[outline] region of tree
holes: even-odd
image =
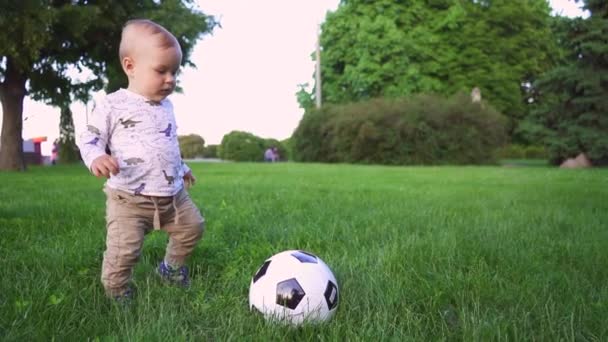
[[[211,31],[216,24],[214,20],[194,8],[192,0],[174,0],[156,1],[150,0],[120,1],[116,0],[100,2],[83,0],[72,1],[64,0],[47,0],[15,1],[1,0],[0,5],[0,98],[3,108],[3,123],[0,150],[0,170],[25,170],[22,155],[22,130],[23,100],[26,95],[62,109],[62,135],[64,142],[70,143],[69,137],[73,135],[69,105],[73,100],[86,101],[91,91],[100,89],[107,82],[106,91],[113,91],[126,85],[126,78],[123,74],[117,55],[122,25],[129,19],[143,17],[154,20],[166,27],[178,38],[184,54],[182,65],[192,65],[189,59],[192,48],[201,34]],[[73,80],[68,72],[71,67],[80,71],[88,69],[95,75],[93,79],[83,82]]]
[[[594,165],[608,165],[608,41],[608,3],[601,0],[586,0],[584,7],[591,15],[586,19],[579,18],[566,22],[565,31],[568,39],[563,40],[568,53],[564,63],[549,72],[537,82],[538,94],[538,103],[537,108],[524,128],[531,136],[541,139],[548,148],[552,162],[557,165],[567,158],[573,157],[581,153],[586,153]]]
[[[205,140],[199,135],[193,134],[183,136],[178,136],[179,143],[181,152],[183,158],[194,158],[203,156],[205,148]]]
[[[460,92],[470,92],[472,88],[479,87],[485,99],[515,122],[527,114],[527,85],[555,64],[556,48],[550,28],[550,8],[546,0],[534,0],[517,2],[506,0],[484,1],[428,0],[392,1],[343,0],[336,11],[328,15],[322,28],[321,43],[323,48],[321,56],[324,103],[345,103],[377,97],[399,97],[419,93],[439,93],[447,96]]]
[[[296,97],[299,104],[300,108],[304,109],[304,111],[307,111],[315,107],[314,99],[312,95],[312,94],[307,92],[306,89],[308,87],[308,83],[304,83],[302,84],[298,84],[299,89],[296,93]]]
[[[219,149],[219,155],[221,159],[235,161],[262,161],[265,148],[265,140],[249,132],[237,131],[232,131],[223,136]]]
[[[80,155],[75,140],[75,132],[72,114],[70,107],[66,104],[61,106],[60,111],[60,122],[59,151],[59,160],[63,163],[75,162],[80,160]]]

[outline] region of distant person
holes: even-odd
[[[265,150],[264,155],[264,160],[267,162],[275,162],[279,161],[279,153],[277,147],[273,146]]]
[[[182,60],[182,51],[176,38],[163,27],[149,20],[130,20],[123,28],[119,52],[122,67],[128,78],[128,88],[108,94],[92,113],[87,129],[80,134],[78,142],[83,160],[94,176],[108,178],[104,190],[107,196],[106,218],[107,233],[101,278],[107,296],[126,303],[133,297],[133,289],[130,284],[133,269],[140,256],[145,234],[155,229],[165,230],[170,237],[164,258],[158,265],[157,272],[163,280],[172,284],[187,287],[190,281],[186,262],[204,232],[204,219],[183,186],[194,184],[196,179],[187,165],[183,163],[180,152],[172,103],[166,98],[175,90],[176,76]],[[112,155],[105,152],[106,146]]]
[[[59,147],[58,140],[56,139],[53,143],[51,154],[51,163],[52,165],[56,165],[58,159]]]
[[[273,162],[277,161],[275,160],[276,156],[272,146],[266,150],[264,154],[264,158],[265,162]]]
[[[273,156],[273,160],[274,162],[278,162],[280,159],[280,157],[279,152],[277,147],[273,147],[272,150]]]

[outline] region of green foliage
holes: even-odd
[[[336,12],[328,14],[322,30],[321,43],[323,47],[321,59],[322,69],[323,99],[325,103],[345,103],[378,97],[399,97],[419,93],[437,93],[449,96],[458,92],[470,92],[472,88],[479,87],[484,98],[511,119],[510,128],[528,112],[527,101],[530,91],[525,86],[554,64],[558,50],[550,28],[550,9],[546,0],[506,1],[411,0],[406,2],[387,0],[368,1],[360,0],[342,1]]]
[[[191,65],[189,58],[194,44],[203,33],[210,32],[216,24],[215,20],[196,9],[192,0],[154,1],[150,0],[93,2],[84,0],[70,1],[37,0],[33,1],[1,1],[0,7],[0,94],[4,115],[2,141],[0,157],[0,169],[14,169],[21,157],[21,145],[17,142],[21,139],[22,103],[26,94],[33,99],[64,109],[74,100],[87,101],[91,91],[100,89],[107,81],[106,91],[110,92],[127,85],[117,54],[122,27],[127,20],[135,18],[149,18],[162,24],[176,36],[182,48],[183,56],[182,65]],[[76,81],[67,73],[71,67],[81,70],[87,69],[92,72],[94,78],[84,81]]]
[[[311,109],[315,107],[314,99],[312,95],[306,91],[306,87],[308,87],[308,83],[303,83],[305,84],[300,84],[298,85],[299,89],[296,93],[296,97],[300,107],[306,111],[310,110]]]
[[[183,136],[178,136],[179,146],[180,144],[180,150],[183,158],[194,158],[202,156],[204,152],[205,144],[205,140],[199,135],[193,134]]]
[[[410,164],[483,164],[495,162],[495,150],[506,142],[505,118],[485,103],[472,103],[467,95],[459,95],[447,99],[440,96],[420,95],[406,99],[377,99],[345,105],[329,105],[305,114],[293,135],[295,160],[306,161],[363,163],[401,165]]]
[[[563,40],[568,53],[564,63],[548,73],[536,83],[539,90],[537,109],[521,129],[527,135],[544,143],[548,148],[552,163],[557,164],[582,152],[586,153],[594,165],[608,165],[608,58],[608,43],[605,39],[608,35],[608,4],[603,1],[588,1],[584,2],[591,15],[586,19],[578,18],[567,23],[566,31],[567,39]]]
[[[102,61],[108,82],[105,88],[108,93],[127,86],[127,80],[115,52],[118,51],[122,26],[126,20],[143,17],[157,22],[174,34],[181,46],[183,55],[182,66],[194,66],[190,58],[193,49],[199,38],[204,34],[212,32],[217,23],[213,17],[206,15],[197,9],[194,0],[184,0],[158,1],[141,0],[137,1],[117,1],[112,5],[119,8],[109,8],[111,17],[104,18],[98,25],[98,31],[106,30],[105,37],[109,38],[106,45],[102,47],[95,46],[89,52],[98,60]]]
[[[545,146],[531,145],[509,144],[509,145],[504,146],[497,151],[499,159],[548,159],[548,154]]]
[[[213,144],[205,146],[202,156],[204,158],[219,158],[218,151],[218,147],[220,146]]]
[[[284,160],[293,160],[294,153],[293,152],[293,139],[290,137],[280,142],[284,149],[284,151],[281,155],[281,159]]]
[[[280,141],[271,138],[265,139],[248,132],[236,131],[232,131],[224,136],[219,147],[219,157],[224,160],[241,161],[264,161],[264,153],[268,148],[275,147],[278,149],[279,156],[282,161],[287,160],[288,155],[285,145]]]
[[[90,91],[99,89],[103,85],[104,78],[109,81],[107,90],[112,91],[127,84],[117,54],[122,26],[126,21],[133,18],[144,17],[154,20],[165,26],[178,38],[184,54],[183,65],[191,65],[189,58],[192,49],[200,35],[213,29],[215,23],[213,19],[194,9],[192,0],[159,2],[141,0],[137,1],[112,1],[101,4],[91,3],[87,1],[63,2],[37,1],[1,2],[0,25],[3,29],[0,33],[0,56],[11,61],[15,72],[23,73],[29,80],[28,95],[34,99],[43,101],[56,106],[71,102],[71,95],[82,101],[88,99]],[[89,82],[77,83],[66,73],[69,66],[90,69],[97,77]],[[7,65],[0,63],[0,76],[4,76],[9,70]]]
[[[79,150],[75,141],[75,134],[72,113],[69,106],[62,107],[61,110],[60,125],[59,148],[59,161],[62,163],[69,163],[81,161]]]
[[[337,158],[330,154],[331,132],[331,124],[337,115],[335,111],[330,109],[334,106],[326,105],[319,109],[310,110],[304,114],[298,126],[291,137],[292,143],[294,160],[299,161],[317,161],[328,162],[337,161]]]
[[[266,144],[265,140],[250,133],[239,131],[233,131],[223,136],[219,150],[219,155],[221,159],[235,161],[262,161],[265,148],[266,148]]]
[[[284,161],[288,160],[288,152],[287,148],[284,143],[278,140],[271,138],[269,139],[264,139],[264,151],[268,148],[276,147],[279,157],[279,161]]]

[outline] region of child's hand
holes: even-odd
[[[191,171],[186,172],[183,177],[186,188],[190,188],[192,186],[196,183],[196,178],[192,173]]]
[[[103,176],[109,178],[111,174],[115,175],[119,173],[119,168],[118,161],[114,158],[106,154],[96,158],[91,165],[91,172],[97,177]]]

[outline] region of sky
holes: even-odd
[[[234,130],[247,131],[264,138],[284,139],[290,137],[303,115],[303,111],[298,105],[295,94],[299,84],[306,83],[313,86],[315,66],[311,56],[315,49],[317,29],[327,12],[337,9],[339,0],[198,0],[200,10],[219,19],[221,26],[216,28],[212,34],[203,36],[194,48],[191,59],[198,68],[184,68],[179,77],[179,84],[184,90],[182,94],[174,94],[169,97],[174,105],[179,135],[197,134],[203,137],[207,144],[219,144],[224,134]],[[48,142],[42,144],[42,153],[49,156],[52,142],[59,134],[59,110],[26,98],[24,105],[23,139],[46,135]],[[97,92],[88,105],[77,103],[72,106],[75,126],[77,131],[83,128],[95,100],[102,99],[104,92]],[[579,16],[583,14],[574,0],[549,0],[554,12],[568,16]]]

